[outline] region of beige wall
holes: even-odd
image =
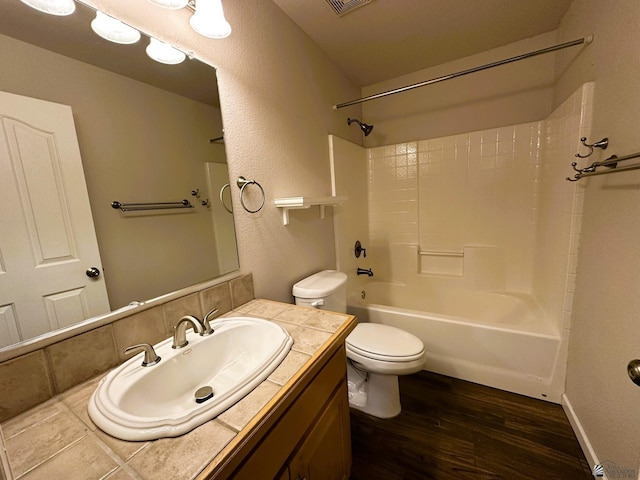
[[[640,171],[589,178],[586,182],[582,229],[567,375],[567,395],[600,461],[610,461],[620,468],[640,470],[640,389],[631,382],[626,373],[626,366],[631,359],[640,358],[640,297],[637,292],[640,282]],[[579,84],[591,80],[595,82],[592,135],[591,142],[606,136],[611,140],[608,150],[593,156],[602,159],[612,154],[623,155],[640,151],[638,128],[640,124],[640,3],[634,0],[575,0],[559,28],[559,40],[592,32],[596,38],[578,59],[570,59],[560,56],[557,68],[560,76],[556,91],[556,103],[560,102]]]
[[[341,112],[332,111],[332,105],[361,93],[290,20],[285,14],[270,1],[249,2],[229,1],[224,3],[225,13],[233,28],[232,36],[222,40],[206,39],[193,32],[188,25],[189,11],[166,11],[143,0],[124,2],[113,0],[91,0],[91,4],[186,50],[194,51],[196,56],[217,67],[230,176],[234,179],[241,175],[260,182],[266,193],[265,208],[256,215],[242,211],[236,187],[233,193],[241,270],[253,273],[257,296],[283,301],[292,301],[291,287],[299,279],[318,270],[336,267],[331,208],[325,219],[320,219],[317,208],[293,212],[289,226],[283,226],[280,212],[274,207],[273,199],[278,197],[331,195],[327,134],[332,133],[360,143],[360,132],[346,125],[347,116],[360,114],[357,107]],[[257,201],[254,187],[248,201]]]
[[[9,74],[0,76],[0,90],[72,106],[111,307],[117,308],[136,300],[146,300],[216,276],[219,272],[210,212],[197,203],[195,209],[174,214],[126,216],[110,207],[111,201],[130,202],[178,201],[187,198],[194,200],[190,193],[194,188],[206,192],[205,161],[225,162],[224,148],[207,141],[222,129],[219,109],[1,35],[0,48],[0,63]]]

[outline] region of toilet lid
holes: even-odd
[[[364,356],[374,359],[392,361],[410,361],[420,358],[424,353],[424,346],[421,340],[415,336],[403,330],[386,325],[369,323],[361,323],[349,334],[346,340],[347,348]]]
[[[294,297],[301,298],[323,298],[335,292],[346,283],[347,277],[345,273],[333,270],[326,270],[314,274],[294,284],[292,291]]]

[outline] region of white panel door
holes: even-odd
[[[91,267],[102,269],[71,107],[0,91],[0,347],[39,335],[109,311],[104,275],[91,278],[85,272]]]

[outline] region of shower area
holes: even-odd
[[[392,325],[413,333],[424,342],[427,353],[427,370],[558,403],[563,392],[568,336],[571,318],[583,196],[581,183],[567,181],[575,154],[586,150],[579,138],[589,137],[593,84],[585,83],[544,120],[439,138],[431,138],[367,149],[333,136],[329,138],[334,194],[348,199],[334,210],[337,268],[348,274],[349,311],[360,320]],[[353,255],[356,239],[366,248],[366,257]],[[356,268],[371,268],[375,276],[356,275]]]

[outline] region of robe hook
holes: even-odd
[[[581,137],[580,141],[585,147],[589,148],[589,153],[582,155],[576,152],[575,156],[579,158],[586,158],[593,154],[595,148],[607,149],[608,143],[608,139],[606,137],[599,141],[592,144],[586,144],[587,137]]]

